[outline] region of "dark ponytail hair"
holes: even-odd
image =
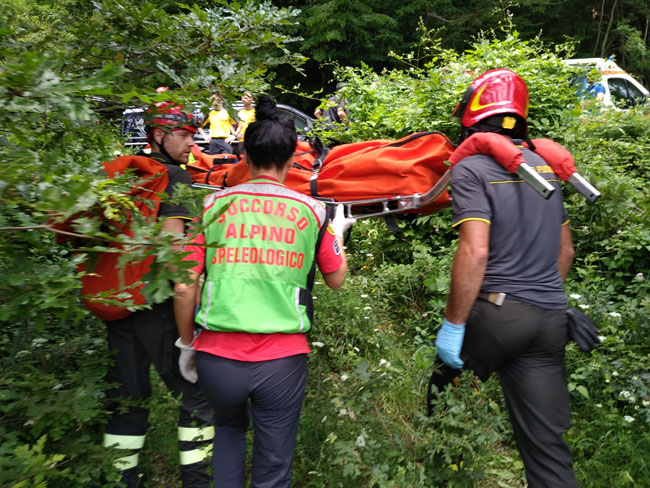
[[[256,167],[266,169],[274,167],[280,169],[292,155],[296,149],[297,136],[293,120],[281,117],[277,113],[275,100],[268,95],[261,95],[256,102],[256,121],[248,126],[245,133],[244,146],[249,163]]]

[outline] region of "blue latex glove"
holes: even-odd
[[[464,363],[460,358],[460,354],[463,342],[465,330],[465,324],[454,324],[450,322],[445,318],[437,335],[435,343],[438,355],[443,362],[449,366],[456,369],[462,368]]]

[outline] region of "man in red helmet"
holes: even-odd
[[[107,322],[108,343],[114,359],[107,376],[108,381],[117,385],[106,393],[111,400],[126,399],[133,402],[124,411],[124,404],[116,405],[106,427],[104,445],[127,450],[127,454],[115,462],[121,473],[121,482],[129,488],[144,486],[143,472],[138,468],[138,454],[144,444],[148,423],[148,410],[145,403],[151,395],[150,366],[153,363],[160,376],[176,397],[182,396],[178,422],[178,434],[182,483],[185,488],[209,488],[211,478],[207,469],[211,459],[211,445],[214,435],[213,412],[197,385],[184,379],[178,369],[179,350],[174,345],[178,335],[173,313],[173,298],[162,303],[152,304],[150,308],[134,312],[125,318]],[[190,115],[183,113],[182,107],[165,102],[157,105],[147,111],[147,136],[152,152],[146,156],[164,165],[168,169],[169,181],[166,193],[171,197],[177,184],[191,184],[191,176],[181,167],[187,162],[196,129]],[[163,228],[183,235],[190,214],[185,207],[167,203],[162,201],[157,218],[163,221]]]
[[[528,91],[525,82],[514,72],[504,69],[487,71],[470,85],[455,113],[461,120],[461,141],[479,132],[490,132],[504,135],[521,148],[525,161],[556,188],[548,200],[543,198],[519,177],[510,173],[489,155],[477,154],[464,158],[452,168],[451,186],[453,211],[453,226],[459,230],[459,242],[451,272],[451,285],[443,322],[436,339],[437,355],[446,364],[439,377],[453,377],[452,369],[469,368],[484,382],[493,371],[498,373],[508,408],[517,445],[524,463],[529,487],[577,487],[571,455],[562,435],[570,424],[570,409],[564,362],[564,352],[569,336],[567,306],[563,285],[573,259],[573,246],[562,194],[555,175],[545,160],[522,145],[527,136]]]

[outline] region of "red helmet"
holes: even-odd
[[[147,110],[148,114],[145,124],[153,128],[164,126],[174,126],[171,131],[182,130],[187,130],[196,133],[196,127],[194,117],[191,113],[184,113],[182,110],[183,106],[174,104],[173,102],[162,102],[155,105]]]
[[[508,69],[495,69],[486,72],[477,78],[467,89],[460,104],[456,108],[453,114],[460,118],[463,127],[470,127],[483,120],[494,115],[509,113],[519,115],[526,124],[529,104],[529,99],[527,86],[521,77]]]

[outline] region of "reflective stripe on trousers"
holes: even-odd
[[[132,451],[132,454],[119,458],[114,461],[114,465],[118,470],[123,471],[134,467],[138,465],[139,451],[144,445],[145,439],[145,435],[121,435],[105,433],[103,443],[104,447],[110,447],[118,449],[127,449]]]
[[[179,453],[181,466],[203,462],[209,459],[212,454],[213,442],[215,432],[213,426],[207,426],[203,427],[178,427]]]

